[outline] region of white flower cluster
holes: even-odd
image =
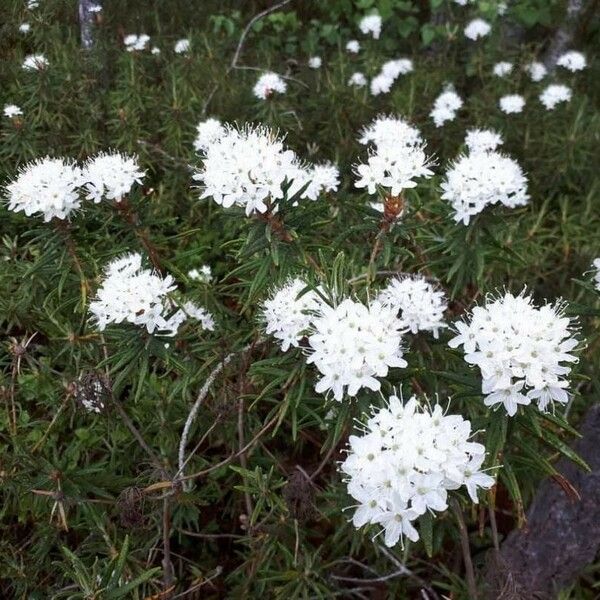
[[[359,87],[363,87],[367,85],[367,80],[364,74],[360,72],[354,72],[351,76],[348,81],[349,86]]]
[[[316,384],[314,389],[319,393],[332,392],[335,400],[341,401],[345,393],[353,398],[363,386],[375,391],[380,389],[380,383],[377,377],[386,377],[390,367],[404,367],[408,365],[403,358],[402,339],[403,325],[392,308],[375,301],[368,306],[350,299],[346,299],[334,308],[322,303],[312,321],[312,332],[308,339],[311,350],[307,362],[316,366],[322,376]]]
[[[362,33],[366,35],[370,34],[374,39],[379,39],[382,27],[382,17],[378,14],[372,14],[363,17],[359,24],[359,28]]]
[[[23,33],[27,33],[30,31],[31,27],[31,26],[29,23],[25,22],[19,26],[19,32]]]
[[[400,118],[384,116],[380,116],[362,131],[361,143],[372,143],[374,147],[371,151],[366,164],[358,164],[355,168],[358,179],[354,185],[359,188],[367,188],[368,194],[376,194],[378,187],[388,188],[390,196],[398,196],[403,189],[416,187],[415,177],[429,177],[434,174],[429,168],[431,162],[425,153],[425,145],[418,130],[410,125]]]
[[[349,41],[348,41],[345,47],[347,52],[354,54],[357,54],[360,50],[360,43],[356,40],[351,40]]]
[[[557,65],[567,69],[572,72],[583,70],[587,66],[587,62],[585,57],[582,53],[575,51],[568,51],[560,56],[557,61]]]
[[[197,124],[197,135],[194,141],[194,149],[198,152],[204,152],[212,144],[222,137],[226,133],[226,129],[218,119],[214,118],[209,118]]]
[[[516,94],[512,94],[510,95],[506,95],[500,98],[499,105],[502,111],[507,114],[521,113],[525,105],[525,100],[523,96]]]
[[[413,524],[418,517],[429,511],[441,512],[447,509],[448,492],[465,487],[474,503],[478,503],[478,489],[489,489],[494,483],[494,478],[482,471],[486,448],[481,444],[472,441],[471,423],[461,416],[445,414],[439,403],[432,408],[420,405],[414,396],[405,404],[396,396],[391,396],[385,408],[375,409],[366,424],[365,433],[360,436],[350,436],[348,455],[340,469],[346,476],[348,494],[358,502],[352,521],[356,529],[368,524],[379,524],[382,528],[385,543],[389,548],[402,541],[405,536],[416,542],[420,537]]]
[[[254,96],[261,100],[265,100],[271,97],[275,94],[284,94],[287,88],[287,84],[281,76],[273,72],[266,72],[259,77],[253,89]]]
[[[113,200],[120,202],[131,190],[135,183],[140,184],[145,172],[140,170],[136,157],[128,156],[118,152],[106,153],[102,152],[88,160],[84,168],[83,175],[85,182],[84,188],[87,198],[98,204],[102,199]]]
[[[502,135],[492,130],[471,129],[473,130],[468,130],[465,140],[465,144],[471,153],[478,152],[495,151],[503,142]]]
[[[16,105],[12,104],[8,104],[4,106],[3,113],[7,118],[14,118],[23,115],[22,109]]]
[[[313,315],[321,305],[322,301],[318,294],[314,290],[309,290],[302,294],[301,293],[307,286],[306,282],[299,278],[290,280],[274,292],[270,298],[263,303],[262,315],[266,325],[266,333],[275,337],[280,343],[281,349],[285,352],[291,347],[297,347],[302,336],[308,333]]]
[[[177,41],[174,46],[174,52],[178,54],[184,54],[189,52],[191,48],[191,43],[189,39],[185,38]]]
[[[210,265],[202,265],[199,269],[195,268],[189,270],[187,274],[190,279],[194,281],[198,281],[202,283],[210,283],[212,280],[212,271]]]
[[[115,260],[108,265],[105,271],[105,278],[97,293],[97,297],[90,303],[89,310],[97,324],[98,329],[102,331],[111,323],[118,324],[126,322],[145,327],[148,333],[158,332],[174,336],[181,324],[189,317],[200,321],[204,329],[214,330],[214,322],[212,316],[204,309],[189,302],[184,303],[183,308],[177,309],[170,296],[176,289],[173,278],[169,275],[163,277],[149,269],[144,269],[142,265],[142,256],[136,252]]]
[[[194,179],[201,182],[204,189],[200,198],[211,197],[218,204],[226,208],[236,205],[245,208],[246,216],[256,212],[263,213],[267,211],[270,203],[283,199],[286,194],[284,184],[289,184],[287,191],[287,199],[304,190],[300,197],[316,200],[321,192],[336,189],[338,184],[336,168],[331,165],[308,167],[301,164],[294,152],[284,147],[283,141],[268,128],[259,126],[239,129],[226,125],[224,133],[203,151],[203,168],[194,175]]]
[[[9,210],[17,212],[22,211],[28,216],[38,213],[44,216],[44,221],[48,223],[52,218],[65,219],[71,211],[80,207],[81,203],[79,189],[83,182],[82,171],[74,162],[58,158],[45,157],[32,162],[21,168],[16,179],[6,186]]]
[[[128,52],[141,51],[145,50],[150,40],[150,36],[146,34],[129,34],[124,37],[123,42],[125,47]]]
[[[432,333],[436,340],[439,335],[439,330],[447,326],[443,321],[443,314],[447,308],[447,303],[443,291],[437,290],[433,285],[423,278],[418,276],[395,278],[378,294],[377,298],[381,303],[391,306],[399,315],[400,320],[405,327],[409,329],[411,333],[416,334],[420,331],[427,331]]]
[[[496,299],[488,299],[485,306],[473,308],[469,323],[455,322],[458,335],[449,342],[451,348],[462,346],[466,362],[479,368],[482,376],[482,392],[487,395],[484,401],[486,406],[503,405],[509,416],[516,415],[518,405],[529,405],[533,399],[537,402],[539,410],[545,411],[549,403],[556,401],[564,405],[568,400],[568,381],[564,378],[572,369],[562,363],[576,362],[577,358],[570,353],[579,343],[570,330],[570,320],[563,316],[559,306],[547,304],[538,308],[534,304],[531,297],[523,293],[517,296],[508,293]]]
[[[553,110],[557,104],[570,101],[572,96],[572,92],[570,88],[561,84],[551,84],[543,90],[539,97],[540,100],[547,110]]]
[[[393,145],[397,144],[405,146],[411,146],[420,145],[424,142],[419,130],[400,117],[396,117],[391,115],[379,115],[367,126],[363,128],[359,142],[364,145],[371,144],[377,147],[387,145]]]
[[[317,69],[321,68],[322,64],[322,60],[321,57],[317,56],[313,56],[309,58],[308,62],[308,66],[312,69]]]
[[[468,226],[471,217],[479,213],[489,205],[500,203],[510,208],[525,205],[529,198],[527,191],[527,180],[521,168],[516,161],[495,151],[476,151],[459,157],[447,172],[445,179],[441,185],[443,191],[442,199],[449,201],[454,211],[453,219]]]
[[[49,63],[48,59],[42,54],[35,54],[26,56],[22,64],[22,69],[29,71],[36,71],[42,70],[48,67]]]
[[[392,86],[398,77],[413,71],[413,62],[409,59],[403,58],[387,61],[382,67],[380,73],[371,80],[370,89],[372,95],[376,96],[390,91]]]
[[[498,77],[504,77],[512,72],[513,68],[513,63],[502,61],[495,64],[493,68],[493,74]]]
[[[491,27],[489,23],[484,20],[480,18],[476,18],[468,23],[464,30],[464,35],[468,38],[472,40],[476,40],[483,37],[487,36],[491,31]]]
[[[453,89],[449,88],[437,97],[430,115],[433,119],[436,127],[440,127],[447,121],[455,120],[457,111],[462,107],[463,101]]]
[[[596,290],[600,292],[600,258],[596,258],[593,262],[592,265],[595,271],[594,274],[594,281]]]
[[[541,81],[547,74],[547,69],[543,63],[534,61],[526,65],[525,68],[526,71],[529,75],[532,81],[537,82]]]

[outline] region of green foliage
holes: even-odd
[[[374,529],[356,531],[341,509],[352,504],[336,466],[355,421],[382,398],[362,392],[354,402],[328,403],[314,391],[315,374],[299,348],[284,354],[263,335],[258,308],[273,286],[293,274],[304,274],[310,286],[366,300],[381,284],[380,271],[420,272],[438,279],[452,300],[447,320],[454,321],[487,294],[505,288],[517,292],[527,285],[538,300],[565,298],[587,344],[572,383],[575,394],[569,409],[546,415],[530,410],[511,420],[483,406],[479,378],[447,344],[449,332],[435,340],[419,335],[410,344],[407,369],[394,369],[381,388],[385,396],[394,389],[452,399],[452,410],[469,418],[487,446],[487,467],[500,467],[498,489],[467,515],[476,567],[493,542],[485,511],[495,505],[503,516],[501,535],[523,522],[523,512],[542,477],[555,474],[560,455],[587,467],[570,448],[580,414],[599,393],[599,298],[585,273],[600,251],[597,158],[600,90],[598,64],[590,55],[599,40],[597,23],[590,24],[577,42],[593,64],[575,77],[555,74],[574,88],[573,101],[548,114],[536,99],[545,82],[532,84],[518,67],[508,81],[494,77],[491,71],[498,59],[526,63],[538,54],[562,19],[561,3],[534,0],[514,3],[506,19],[527,28],[522,45],[511,48],[499,34],[474,45],[463,40],[462,29],[470,18],[497,14],[492,0],[464,9],[448,1],[354,0],[294,2],[254,23],[241,53],[239,65],[274,69],[290,77],[287,94],[259,104],[251,93],[257,71],[228,68],[244,27],[267,3],[106,0],[90,54],[80,49],[75,2],[44,0],[36,11],[26,11],[21,1],[9,0],[0,9],[0,105],[15,103],[24,110],[21,120],[0,120],[0,176],[5,183],[25,161],[48,154],[81,159],[108,147],[138,154],[146,174],[144,185],[127,200],[141,223],[133,228],[111,204],[87,204],[65,230],[3,209],[0,252],[0,392],[4,401],[0,406],[0,590],[5,598],[160,598],[189,591],[205,598],[307,598],[358,597],[356,580],[381,577],[405,563],[411,574],[368,586],[371,592],[398,599],[417,597],[424,583],[455,598],[467,598],[462,570],[456,566],[457,528],[451,512],[420,520],[421,541],[385,553]],[[197,121],[213,115],[230,122],[263,122],[287,134],[286,143],[309,161],[338,163],[343,184],[337,194],[293,207],[283,202],[277,214],[287,236],[276,225],[200,199],[192,187],[190,166],[199,164],[192,145]],[[107,262],[126,251],[147,252],[146,238],[187,296],[214,312],[218,326],[213,334],[188,323],[174,339],[148,335],[130,326],[111,327],[101,337],[86,312]],[[411,211],[381,238],[381,250],[369,264],[382,219],[353,186],[352,166],[366,151],[357,142],[358,130],[381,112],[400,114],[418,125],[437,159],[436,176],[406,194]],[[440,175],[461,150],[466,128],[490,127],[502,132],[506,150],[528,173],[532,202],[522,209],[487,209],[467,228],[455,225],[439,192]],[[415,59],[415,73],[399,79],[390,94],[375,97],[345,84],[355,70],[373,77],[383,62],[401,55]],[[88,373],[109,377],[115,401],[99,415],[83,411],[73,385]],[[215,380],[191,428],[184,475],[201,474],[180,482],[178,450],[185,421],[209,374],[232,352],[236,355]],[[437,130],[427,114],[447,81],[453,81],[466,103],[457,120]],[[356,25],[362,16],[376,10],[385,18],[381,41],[361,38]],[[146,31],[162,54],[124,52],[122,36]],[[507,116],[497,108],[498,97],[511,91],[525,94],[525,113]],[[20,67],[25,54],[44,51],[51,64],[47,71],[27,74]],[[214,282],[208,286],[188,278],[188,271],[206,263],[213,267]],[[174,55],[172,45],[180,37],[191,37],[191,55]],[[344,53],[345,41],[357,37],[364,49],[358,57]],[[573,588],[570,598],[593,598],[595,592],[582,583]],[[307,69],[305,60],[314,53],[324,57],[322,70]],[[134,436],[118,406],[149,447],[150,453]],[[28,36],[17,31],[23,20],[33,25]],[[78,272],[67,240],[71,238],[82,272]],[[170,565],[164,562],[165,534],[170,548]]]

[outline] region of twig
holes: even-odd
[[[163,501],[163,522],[162,526],[163,530],[163,559],[162,563],[163,569],[163,587],[164,593],[173,586],[174,574],[173,565],[171,561],[170,532],[171,525],[170,510],[170,498],[166,497]]]
[[[223,533],[213,534],[198,532],[194,532],[189,530],[181,529],[177,529],[178,532],[188,536],[195,537],[203,539],[242,539],[245,537],[237,534],[229,534]]]
[[[243,397],[240,397],[238,404],[238,420],[237,424],[238,434],[238,449],[241,451],[244,446],[244,402]],[[251,497],[247,489],[245,489],[244,494],[247,514],[249,521],[254,511],[254,509]],[[246,471],[248,468],[247,458],[245,452],[240,452],[240,465]],[[246,478],[244,475],[244,487],[246,487]],[[247,530],[250,531],[250,526]]]
[[[47,438],[49,434],[52,427],[53,427],[59,416],[65,407],[69,399],[69,395],[67,394],[63,402],[58,409],[52,419],[41,439],[37,441],[31,450],[31,454],[34,454],[43,444]]]
[[[470,600],[476,600],[478,597],[476,584],[473,565],[470,550],[468,532],[461,508],[457,500],[453,500],[451,504],[457,520],[460,536],[461,545],[467,581],[469,596]]]
[[[138,144],[151,150],[158,154],[159,154],[173,164],[181,167],[188,171],[192,172],[196,171],[193,166],[182,159],[175,157],[168,153],[161,147],[157,144],[152,143],[138,138],[137,142]]]
[[[384,582],[397,577],[402,576],[406,576],[406,570],[401,569],[392,573],[374,578],[370,578],[364,579],[352,577],[340,576],[332,575],[331,578],[343,582],[364,584],[373,583],[377,583]]]
[[[236,68],[242,49],[245,39],[255,22],[267,15],[277,10],[290,3],[292,0],[282,0],[282,1],[260,12],[251,19],[246,26],[243,31],[239,41],[234,55],[230,64],[229,70],[230,69]]]
[[[196,417],[202,403],[207,395],[210,388],[221,371],[228,365],[238,352],[232,352],[223,359],[208,376],[203,386],[202,386],[185,422],[180,441],[178,456],[178,470],[177,475],[181,475],[186,464],[185,451],[191,427]],[[245,352],[253,346],[249,344],[239,352]]]

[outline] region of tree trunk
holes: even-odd
[[[91,10],[90,9],[101,5],[99,0],[79,0],[79,16],[81,43],[83,48],[87,50],[91,49],[94,45],[93,28],[96,18],[96,12]]]
[[[486,578],[487,586],[487,598],[519,600],[546,599],[555,598],[560,590],[575,581],[582,569],[594,560],[600,545],[600,404],[596,404],[589,409],[581,428],[582,437],[574,445],[574,450],[591,466],[591,473],[585,473],[571,462],[563,458],[558,462],[557,469],[579,493],[580,499],[566,493],[564,489],[551,479],[543,482],[533,500],[527,514],[527,524],[525,528],[511,532],[503,543],[499,554],[488,566]]]

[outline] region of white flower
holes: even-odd
[[[376,194],[379,186],[389,189],[389,196],[399,196],[403,189],[416,187],[415,178],[421,177],[430,178],[434,173],[430,170],[431,160],[425,153],[424,145],[383,144],[371,151],[366,164],[362,163],[355,166],[356,174],[358,178],[354,185],[359,188],[367,188],[368,194]]]
[[[370,85],[370,90],[372,95],[375,96],[385,93],[389,92],[395,80],[383,74],[379,74],[372,79]]]
[[[135,183],[140,184],[145,173],[139,169],[136,156],[128,156],[118,152],[108,153],[101,152],[87,161],[83,173],[85,184],[84,189],[86,193],[86,198],[96,203],[100,203],[102,199],[120,201],[129,194]]]
[[[22,64],[22,69],[29,71],[38,70],[42,70],[48,67],[49,62],[43,54],[27,55]]]
[[[491,25],[483,19],[477,18],[470,21],[464,30],[464,35],[468,38],[472,40],[476,40],[489,34],[491,30]]]
[[[381,74],[391,78],[394,80],[398,78],[398,76],[407,74],[413,71],[414,68],[413,63],[410,59],[402,58],[388,61],[384,63],[381,69]]]
[[[485,152],[477,151],[469,154],[460,156],[447,172],[445,179],[441,185],[443,191],[442,199],[449,201],[454,211],[453,219],[468,226],[471,217],[481,212],[486,206],[500,203],[509,208],[525,205],[529,198],[527,191],[527,179],[517,162],[510,158],[494,151]]]
[[[348,81],[348,86],[362,87],[366,86],[367,80],[363,73],[359,72],[354,72],[351,76]]]
[[[483,152],[496,150],[498,146],[503,144],[502,136],[493,130],[487,130],[473,129],[468,131],[465,139],[465,143],[471,153],[478,152]]]
[[[301,165],[294,152],[284,147],[283,140],[266,127],[246,127],[240,130],[226,125],[226,132],[207,147],[202,154],[203,167],[193,176],[195,180],[200,181],[204,189],[201,198],[211,197],[216,203],[226,208],[236,205],[245,208],[246,216],[256,212],[265,213],[276,201],[292,197],[312,182],[309,170]],[[288,182],[290,186],[285,193],[284,189]],[[305,189],[301,197],[308,197]]]
[[[584,54],[576,51],[568,51],[559,57],[556,64],[569,70],[572,72],[583,70],[587,66],[587,62]]]
[[[180,39],[175,43],[174,48],[174,52],[178,54],[184,54],[189,52],[191,48],[191,44],[189,39],[185,38],[184,39]]]
[[[159,55],[161,52],[160,48],[155,46],[153,48],[152,46],[151,53],[153,55]]]
[[[350,53],[357,54],[360,50],[360,43],[356,40],[350,40],[346,45],[346,51]]]
[[[17,212],[22,211],[28,216],[38,213],[44,216],[44,221],[48,222],[53,218],[66,219],[72,211],[80,207],[81,203],[79,189],[83,182],[81,170],[71,161],[63,159],[46,157],[32,162],[22,167],[16,179],[6,186],[6,192],[9,203],[8,209]]]
[[[572,335],[570,320],[563,316],[561,306],[547,304],[537,308],[530,297],[523,293],[517,296],[507,293],[496,299],[487,298],[485,306],[473,308],[469,323],[456,323],[456,329],[459,334],[449,342],[451,348],[463,346],[466,362],[479,368],[482,378],[482,391],[486,396],[484,402],[486,406],[502,405],[510,416],[516,415],[519,405],[527,405],[535,401],[540,411],[544,411],[551,402],[566,404],[568,400],[568,382],[565,378],[572,369],[564,363],[576,362],[576,357],[571,352],[580,342]]]
[[[170,295],[177,289],[173,279],[169,274],[164,277],[150,270],[142,268],[142,256],[134,252],[112,261],[105,270],[105,277],[95,299],[90,304],[89,310],[99,330],[103,331],[107,325],[126,322],[145,327],[148,333],[158,332],[168,335],[175,335],[181,324],[188,318],[199,320],[204,328],[210,330],[214,329],[214,321],[209,312],[191,302],[184,303],[178,310]]]
[[[221,138],[226,133],[226,129],[218,119],[214,118],[209,118],[197,124],[197,135],[194,141],[194,149],[198,152],[205,152],[209,146]]]
[[[322,61],[321,57],[317,56],[313,56],[309,58],[308,62],[308,66],[313,69],[319,69],[322,65]]]
[[[275,291],[269,299],[265,301],[262,307],[262,316],[266,324],[265,330],[267,334],[272,335],[280,342],[281,348],[285,353],[290,347],[298,347],[300,339],[309,331],[312,316],[318,309],[322,302],[319,296],[315,291],[309,290],[302,293],[307,287],[306,282],[299,278],[290,280]]]
[[[439,404],[420,403],[414,395],[405,405],[398,396],[391,396],[383,409],[372,408],[371,416],[363,427],[361,436],[350,436],[348,454],[340,469],[345,474],[348,492],[357,503],[352,521],[356,529],[368,524],[378,524],[383,527],[385,544],[392,547],[406,536],[414,542],[420,538],[412,522],[427,512],[440,512],[447,509],[448,492],[464,486],[474,503],[478,502],[477,494],[479,489],[489,489],[494,483],[494,478],[481,471],[486,449],[480,444],[471,441],[471,423],[459,415],[446,415]]]
[[[286,92],[287,86],[286,82],[277,73],[271,72],[266,72],[260,76],[253,89],[253,93],[258,99],[265,100],[276,94],[283,94]]]
[[[377,299],[381,302],[390,306],[397,312],[402,323],[414,334],[420,331],[430,331],[437,340],[439,334],[439,330],[447,326],[443,321],[443,314],[447,307],[447,303],[443,292],[435,289],[433,285],[420,276],[395,278],[378,294]]]
[[[513,69],[513,64],[509,62],[504,61],[496,63],[493,68],[493,74],[498,77],[503,77],[511,73]]]
[[[501,110],[507,114],[516,113],[521,113],[525,104],[525,100],[522,95],[514,94],[511,95],[506,95],[500,98],[499,103]]]
[[[433,119],[436,127],[442,126],[447,121],[455,120],[457,111],[462,107],[463,101],[452,88],[448,88],[437,97],[430,115]]]
[[[311,200],[316,200],[323,192],[337,191],[339,184],[339,170],[333,163],[325,163],[320,165],[314,165],[307,170],[307,177],[310,183],[302,195]]]
[[[145,50],[150,40],[150,36],[146,34],[129,34],[124,37],[123,42],[127,51],[130,52],[137,51],[141,51]]]
[[[551,84],[543,90],[539,97],[540,100],[547,110],[551,110],[555,108],[556,105],[562,102],[569,102],[572,96],[572,92],[570,88],[561,84]]]
[[[32,10],[39,7],[39,0],[28,0],[27,4],[27,8],[30,10]]]
[[[12,104],[8,104],[4,106],[3,112],[4,116],[9,117],[7,118],[12,118],[23,115],[22,109],[16,105]]]
[[[528,73],[532,81],[537,82],[541,81],[547,74],[547,69],[543,63],[534,61],[525,66],[525,69]]]
[[[595,272],[594,273],[594,279],[596,290],[600,292],[600,258],[597,258],[593,261],[592,266]]]
[[[30,31],[31,27],[30,23],[24,22],[18,28],[21,33],[27,33]]]
[[[389,115],[380,115],[361,131],[360,143],[366,145],[371,143],[377,147],[388,145],[419,146],[423,144],[423,139],[419,130],[400,117]]]
[[[212,279],[212,271],[210,265],[202,265],[199,269],[195,268],[190,270],[187,274],[190,279],[196,281],[203,283],[210,283]]]
[[[379,39],[381,31],[382,25],[382,19],[380,15],[376,14],[371,14],[373,15],[368,15],[362,18],[359,24],[359,28],[362,33],[366,35],[370,34],[375,39]]]
[[[90,7],[89,5],[88,11],[92,13],[98,13],[102,12],[102,8],[104,8],[100,5],[91,5]]]
[[[306,362],[314,364],[322,376],[314,387],[318,393],[332,392],[335,400],[341,401],[345,395],[355,396],[361,388],[366,387],[372,390],[379,390],[381,385],[378,378],[387,376],[390,367],[405,367],[408,363],[403,359],[402,342],[403,326],[393,309],[376,301],[368,306],[350,299],[344,299],[336,308],[322,304],[312,320],[311,334],[308,339],[311,352]]]

